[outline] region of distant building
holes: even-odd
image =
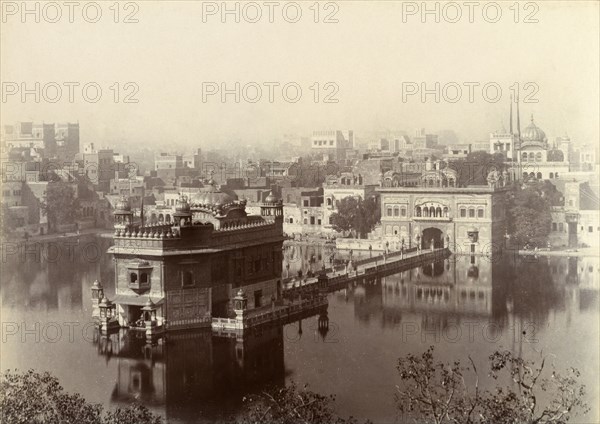
[[[284,201],[284,218],[283,229],[286,234],[303,233],[317,233],[322,231],[323,219],[323,189],[320,188],[316,190],[307,188],[282,188],[282,197]]]
[[[193,153],[188,155],[184,155],[183,158],[183,165],[187,168],[189,168],[197,171],[200,172],[201,170],[202,157],[200,148],[199,148]]]
[[[83,167],[84,174],[89,182],[94,185],[94,189],[105,192],[109,192],[110,188],[110,180],[114,178],[117,167],[115,166],[114,157],[114,153],[112,149],[96,149],[93,143],[89,143],[84,146],[84,151],[82,155],[83,159]]]
[[[62,160],[71,161],[79,151],[79,123],[62,123],[52,124],[28,122],[18,122],[13,125],[4,125],[0,135],[1,143],[4,148],[9,150],[15,148],[31,148],[43,150],[43,157],[52,159],[56,158]]]
[[[166,183],[171,185],[175,183],[178,177],[187,174],[187,169],[184,164],[182,155],[165,153],[160,153],[155,155],[155,165],[154,169],[157,173],[157,177],[161,179]]]
[[[314,131],[311,140],[311,151],[314,153],[323,154],[323,161],[340,161],[345,159],[347,151],[354,147],[354,132],[351,130],[344,131],[338,130],[328,130],[326,131]]]
[[[574,248],[583,246],[594,247],[600,247],[600,203],[598,186],[591,186],[588,182],[571,181],[562,183],[558,182],[557,187],[564,195],[564,206],[557,206],[552,208],[552,225],[549,240],[552,246]]]
[[[490,140],[489,151],[491,154],[499,152],[503,152],[506,158],[512,160],[517,160],[517,156],[516,152],[520,149],[520,142],[517,134],[513,134],[503,129],[503,130],[491,133],[490,136]]]
[[[511,97],[510,118],[510,127],[508,131],[504,128],[498,132],[491,133],[489,143],[489,154],[502,153],[508,161],[514,163],[511,171],[524,180],[531,180],[556,179],[566,176],[570,171],[570,160],[573,156],[571,141],[568,137],[559,137],[554,144],[550,146],[545,132],[535,124],[533,114],[529,125],[521,131],[519,109],[519,104],[517,100],[517,117],[516,128],[513,127],[512,102]]]
[[[458,159],[466,159],[469,153],[471,153],[472,145],[470,144],[456,144],[452,145],[446,145],[446,153],[443,155],[445,159],[449,160]]]
[[[574,149],[573,156],[573,164],[577,171],[594,171],[598,172],[598,145],[588,144]]]
[[[403,150],[410,149],[413,147],[412,143],[408,137],[402,135],[398,137],[386,138],[381,138],[377,146],[377,150],[384,152],[393,153],[398,153]]]
[[[416,130],[415,135],[411,140],[413,149],[425,149],[423,148],[432,149],[438,147],[438,136],[434,134],[427,134],[424,128]]]

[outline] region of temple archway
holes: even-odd
[[[421,240],[421,245],[422,249],[431,249],[432,242],[434,247],[435,248],[443,248],[443,234],[441,230],[434,227],[430,227],[423,230]]]

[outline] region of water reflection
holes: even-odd
[[[354,301],[356,318],[363,321],[380,320],[382,327],[399,324],[403,312],[419,313],[428,316],[438,315],[451,316],[457,319],[471,317],[489,317],[502,326],[510,316],[529,321],[541,326],[546,324],[551,313],[565,310],[567,305],[580,310],[594,310],[598,305],[599,272],[597,258],[538,258],[534,261],[519,258],[515,259],[507,257],[492,261],[482,256],[452,256],[445,259],[389,276],[364,281],[349,288]]]
[[[536,258],[504,257],[493,260],[480,256],[451,257],[392,275],[351,284],[344,290],[330,294],[329,314],[307,319],[302,323],[303,334],[299,334],[300,324],[262,329],[240,339],[215,336],[206,331],[170,333],[148,346],[145,339],[123,331],[106,338],[78,339],[74,342],[40,343],[29,337],[23,343],[18,334],[3,344],[2,368],[32,368],[52,370],[70,391],[78,391],[89,400],[113,406],[134,400],[142,402],[173,422],[201,422],[224,418],[239,411],[242,397],[269,384],[281,384],[291,378],[321,393],[337,395],[336,407],[341,414],[388,422],[393,420],[394,363],[398,357],[409,352],[421,352],[437,338],[444,359],[450,360],[472,354],[478,363],[485,361],[490,351],[501,346],[514,349],[526,349],[527,345],[515,343],[514,330],[534,325],[536,342],[530,348],[552,353],[558,365],[575,366],[582,370],[593,400],[598,391],[595,381],[598,365],[598,318],[600,271],[598,258]],[[30,320],[89,322],[91,314],[90,288],[95,278],[102,281],[109,296],[114,290],[114,266],[108,254],[91,262],[81,254],[55,261],[29,255],[20,260],[7,261],[0,271],[3,321],[25,322],[32,328]],[[285,248],[283,272],[294,272],[320,269],[332,254],[341,259],[350,252],[336,252],[330,247],[304,245]],[[454,328],[469,323],[487,327],[485,338],[450,340]],[[99,239],[95,242],[104,250],[110,245],[110,239]],[[416,325],[414,337],[405,337],[410,325]],[[589,422],[599,414],[594,405]]]
[[[190,331],[169,333],[150,344],[136,333],[124,330],[106,337],[97,337],[95,341],[99,354],[108,362],[115,361],[117,365],[117,377],[111,396],[111,404],[125,404],[135,400],[151,407],[162,407],[157,410],[170,422],[180,421],[195,422],[204,420],[211,421],[228,418],[240,405],[242,396],[255,391],[267,384],[284,384],[283,327],[270,327],[257,329],[245,334],[243,338],[213,336],[211,331]]]
[[[376,255],[376,253],[361,251],[337,250],[334,244],[330,243],[326,244],[305,244],[301,243],[291,244],[284,244],[283,257],[283,278],[297,277],[299,270],[304,276],[310,272],[315,273],[321,270],[323,266],[329,268],[333,264],[338,265],[352,258],[360,260]]]

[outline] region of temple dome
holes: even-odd
[[[115,210],[117,211],[126,212],[130,212],[131,210],[131,206],[130,206],[128,198],[124,196],[121,196],[117,201],[115,204]]]
[[[530,125],[525,128],[521,134],[521,137],[524,142],[534,141],[532,142],[546,142],[547,138],[545,132],[540,128],[535,125],[534,120],[532,114]]]
[[[181,197],[178,201],[176,208],[176,212],[182,213],[186,213],[190,212],[190,205],[187,200],[187,196],[181,196]]]
[[[192,199],[192,203],[194,204],[210,206],[221,206],[232,203],[238,198],[227,193],[221,191],[219,187],[214,183],[210,184],[204,189],[196,194]]]
[[[272,191],[271,191],[267,197],[265,199],[265,203],[274,203],[278,202],[279,199],[274,195]]]

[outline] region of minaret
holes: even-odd
[[[516,98],[517,108],[517,133],[520,140],[521,133],[520,130],[520,122],[519,105],[519,98],[517,94]]]
[[[510,100],[510,121],[509,119],[510,125],[509,123],[510,129],[510,133],[512,136],[513,132],[513,112],[512,108],[513,100],[512,94],[511,93]]]

